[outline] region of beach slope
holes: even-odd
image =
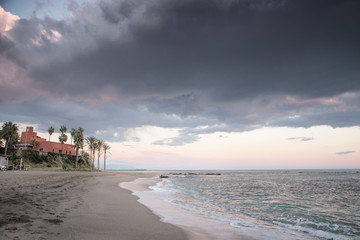
[[[161,222],[158,216],[154,215],[149,209],[137,202],[137,197],[133,195],[127,190],[120,188],[118,184],[125,181],[132,181],[137,178],[149,176],[149,174],[132,172],[128,173],[103,173],[27,172],[5,172],[0,174],[0,239],[108,239],[137,240],[148,239],[161,240],[170,239],[174,240],[187,239],[187,236],[183,230],[173,225]]]

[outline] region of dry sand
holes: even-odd
[[[129,173],[100,173],[78,172],[23,172],[9,171],[0,173],[0,239],[110,239],[133,240],[173,240],[188,239],[186,233],[181,229],[173,225],[161,222],[158,216],[154,215],[150,210],[136,201],[137,197],[133,196],[129,191],[118,187],[119,182],[131,181],[139,177],[151,176],[150,174],[133,172]]]

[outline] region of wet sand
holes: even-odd
[[[137,202],[137,197],[127,190],[119,188],[118,183],[132,181],[139,177],[147,177],[153,175],[149,173],[126,172],[116,173],[63,172],[21,172],[9,171],[0,173],[0,239],[106,239],[139,240],[146,239],[161,240],[170,239],[175,240],[188,239],[187,234],[181,229],[173,225],[161,222],[159,217],[153,214],[149,209]]]

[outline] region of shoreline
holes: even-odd
[[[155,178],[138,178],[131,182],[122,182],[119,186],[132,192],[132,194],[138,197],[138,201],[145,206],[146,206],[155,214],[159,216],[161,221],[172,224],[181,228],[186,232],[190,240],[258,240],[260,239],[242,233],[223,223],[186,211],[175,206],[168,202],[164,201],[163,196],[158,195],[152,191],[149,187],[153,187],[163,180],[159,178],[160,174]]]
[[[5,172],[0,174],[0,239],[120,239],[139,240],[143,239],[164,240],[170,239],[177,240],[185,240],[189,238],[182,229],[174,225],[160,221],[160,217],[156,215],[149,209],[137,201],[137,197],[131,194],[130,190],[122,189],[117,185],[121,182],[131,182],[138,178],[151,177],[155,173],[143,172],[109,172],[105,173],[73,172],[49,172]]]
[[[357,183],[359,179],[354,170],[345,172],[339,171],[332,172],[314,171],[284,171],[280,174],[273,170],[260,174],[252,172],[245,174],[241,171],[222,175],[221,177],[205,176],[180,176],[152,179],[137,179],[130,183],[123,183],[122,187],[132,190],[134,195],[138,196],[140,202],[149,208],[164,221],[180,227],[187,232],[190,240],[207,239],[205,240],[266,239],[272,240],[279,239],[285,240],[294,239],[355,239],[359,234],[356,216],[350,215],[350,204],[346,210],[348,214],[340,214],[336,212],[324,212],[324,208],[319,208],[317,203],[321,203],[328,207],[327,202],[313,199],[318,193],[319,185],[310,185],[309,181],[321,179],[323,183],[320,187],[321,191],[333,187],[335,195],[330,195],[329,199],[343,199],[343,191],[349,191],[349,198],[344,198],[356,208],[357,193],[355,188],[347,189],[343,186],[351,186]],[[261,218],[256,218],[251,212],[268,214]],[[329,220],[329,216],[338,216],[339,220],[333,221]],[[306,197],[297,197],[303,192],[311,193]],[[267,201],[274,201],[274,205],[266,205]],[[278,211],[268,211],[274,207],[278,206]],[[246,197],[239,200],[235,196],[242,197],[244,192]],[[244,214],[239,213],[235,207],[239,207]],[[253,189],[253,185],[259,186],[260,190]],[[298,189],[302,191],[295,194],[294,189]],[[337,207],[342,202],[335,202]],[[228,205],[221,204],[225,202],[229,201]],[[291,216],[284,220],[283,216]],[[294,183],[288,180],[294,178]],[[335,185],[333,179],[338,180]],[[282,195],[282,191],[286,192],[286,195]],[[248,200],[250,204],[246,206]],[[148,189],[144,190],[145,185]],[[304,202],[300,202],[302,198]],[[319,226],[323,228],[315,228]]]

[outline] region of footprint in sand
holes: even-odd
[[[50,223],[58,225],[64,222],[62,221],[64,220],[58,219],[43,219],[46,221]]]

